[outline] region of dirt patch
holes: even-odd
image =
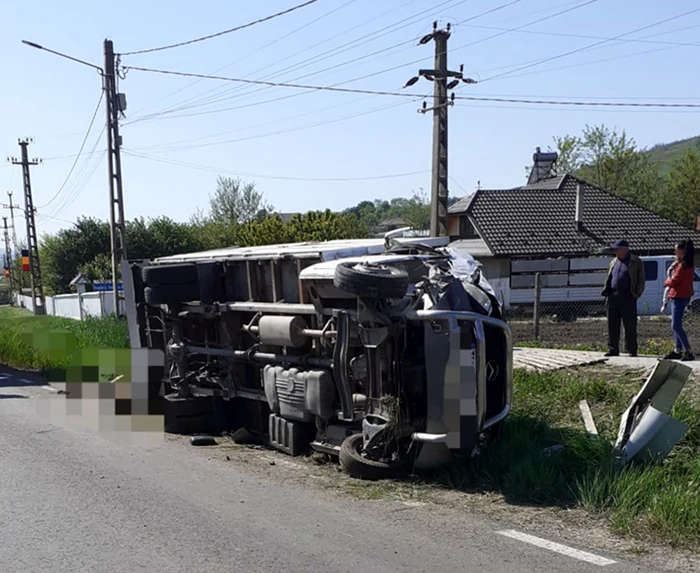
[[[572,322],[541,321],[540,325],[539,342],[545,346],[550,345],[595,350],[605,350],[607,346],[607,322],[603,319],[582,319]],[[657,354],[665,353],[673,343],[670,321],[664,319],[640,317],[638,324],[638,338],[640,349],[646,353]],[[510,322],[515,344],[533,341],[533,325],[531,321],[515,320]],[[696,348],[700,347],[700,321],[694,318],[691,320],[687,319],[684,325],[692,346]],[[624,350],[624,331],[620,341]]]

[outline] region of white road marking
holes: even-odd
[[[617,562],[588,552],[579,550],[514,530],[505,530],[495,532],[501,535],[527,543],[583,561],[602,566],[611,565]]]
[[[56,393],[60,392],[60,390],[53,387],[54,386],[44,385],[46,386],[41,386],[41,388],[52,392]]]

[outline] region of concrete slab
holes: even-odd
[[[599,353],[559,350],[540,348],[526,348],[516,347],[514,350],[514,368],[524,368],[531,371],[548,371],[589,364],[604,362],[605,358]]]
[[[604,363],[612,367],[643,369],[649,370],[655,367],[660,357],[656,356],[645,356],[631,357],[624,355],[616,357],[605,357],[603,352],[596,352],[535,348],[515,347],[514,352],[514,367],[537,371],[546,371],[598,363]],[[682,363],[693,369],[691,376],[700,375],[700,360],[695,361]]]

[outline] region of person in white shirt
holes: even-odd
[[[662,314],[666,312],[668,301],[668,295],[671,287],[666,286],[663,293],[662,305],[660,311]],[[669,267],[667,273],[667,279],[672,277],[676,267],[679,264],[678,261],[674,261]]]

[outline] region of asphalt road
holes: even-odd
[[[36,411],[39,398],[51,396],[50,390],[11,378],[0,379],[0,519],[2,539],[0,546],[0,569],[3,573],[24,572],[188,572],[294,572],[381,572],[580,573],[604,570],[617,573],[652,571],[618,556],[597,554],[587,558],[615,560],[605,566],[581,560],[586,547],[567,547],[574,553],[562,554],[542,545],[557,539],[528,541],[517,537],[528,534],[527,528],[457,511],[407,506],[396,501],[364,501],[279,479],[267,479],[241,465],[210,459],[205,451],[167,440],[156,446],[132,445],[108,439],[93,431],[51,424]],[[511,530],[510,537],[497,532]]]

